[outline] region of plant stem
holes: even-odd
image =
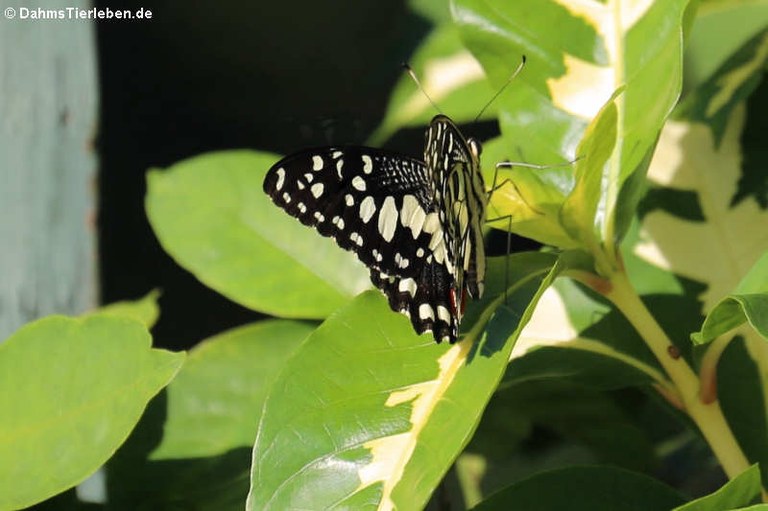
[[[609,277],[612,286],[603,293],[625,316],[641,336],[664,368],[682,398],[684,410],[696,424],[729,478],[732,479],[750,466],[748,461],[735,438],[724,416],[717,400],[707,403],[700,398],[700,380],[684,358],[676,354],[676,348],[662,328],[653,317],[632,286],[623,270],[616,270]]]

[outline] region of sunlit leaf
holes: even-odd
[[[80,319],[52,316],[27,325],[0,344],[0,408],[4,412],[0,425],[0,481],[0,509],[18,509],[39,502],[79,483],[101,466],[123,442],[136,424],[150,399],[171,380],[182,365],[184,355],[151,348],[151,338],[139,321],[102,315],[95,315]]]
[[[576,158],[576,148],[589,122],[616,91],[624,86],[624,91],[616,100],[617,115],[616,148],[604,170],[600,201],[604,209],[604,220],[600,238],[610,243],[621,239],[631,217],[625,210],[633,211],[641,194],[637,193],[660,130],[679,95],[682,79],[682,26],[687,0],[632,2],[620,1],[604,3],[563,0],[559,2],[520,1],[501,4],[485,0],[453,0],[453,14],[462,31],[462,37],[494,83],[499,83],[512,71],[519,55],[526,54],[529,62],[520,77],[520,84],[500,99],[499,113],[502,133],[508,147],[509,159],[547,165],[558,164]]]
[[[122,301],[113,303],[99,308],[91,314],[98,314],[130,318],[135,319],[143,323],[147,328],[151,328],[159,318],[160,312],[157,301],[160,295],[159,290],[153,290],[142,298],[132,301]]]
[[[246,151],[232,151],[205,155],[180,162],[166,170],[149,171],[146,210],[154,230],[165,250],[180,264],[208,286],[235,301],[252,309],[284,317],[321,318],[370,285],[366,271],[353,255],[340,249],[333,241],[320,236],[274,206],[263,190],[262,183],[266,172],[277,159],[275,155]]]
[[[498,287],[465,321],[474,327],[455,345],[435,345],[430,336],[416,337],[407,318],[390,313],[383,297],[374,292],[363,294],[320,326],[284,368],[268,398],[255,446],[249,508],[262,510],[301,507],[324,508],[334,505],[355,508],[379,502],[382,507],[421,508],[470,436],[504,369],[514,340],[529,316],[532,305],[554,276],[549,271],[554,259],[542,253],[517,260],[518,278],[512,278],[506,306],[499,307],[498,279],[488,279]],[[493,273],[499,276],[495,263]]]

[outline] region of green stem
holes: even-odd
[[[632,286],[623,270],[616,270],[609,277],[611,286],[604,294],[626,317],[641,336],[664,368],[679,393],[685,411],[697,425],[719,461],[728,477],[732,479],[749,467],[749,462],[737,442],[724,416],[717,400],[706,403],[699,397],[700,383],[697,375],[679,354],[667,335],[648,310]]]

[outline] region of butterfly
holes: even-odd
[[[423,161],[392,152],[357,146],[328,147],[304,150],[283,158],[270,168],[264,180],[264,190],[278,206],[324,236],[333,237],[341,248],[352,251],[369,269],[372,283],[385,294],[392,310],[408,315],[416,333],[431,332],[438,343],[442,341],[456,342],[467,296],[477,300],[482,295],[486,265],[482,231],[488,201],[479,161],[481,146],[475,139],[465,137],[447,116],[441,114],[434,117],[426,131]]]

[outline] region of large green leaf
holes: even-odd
[[[707,289],[701,296],[705,313],[713,309],[720,300],[731,292],[748,271],[768,249],[768,230],[754,227],[768,223],[768,214],[752,196],[734,204],[732,200],[736,193],[741,173],[741,150],[740,145],[745,113],[743,105],[731,112],[722,142],[718,145],[710,128],[706,124],[685,122],[674,120],[668,122],[660,138],[657,152],[649,170],[648,178],[656,185],[675,190],[695,192],[704,221],[692,221],[663,210],[652,211],[644,216],[638,244],[632,249],[636,255],[649,263],[667,271],[706,285]]]
[[[642,185],[642,179],[632,177],[644,174],[661,127],[679,95],[682,78],[682,26],[687,0],[632,2],[627,1],[599,2],[525,0],[500,3],[487,0],[453,0],[453,12],[467,46],[482,64],[491,80],[499,85],[511,72],[522,53],[528,55],[528,65],[520,76],[521,85],[500,99],[499,113],[502,131],[512,161],[522,159],[540,164],[552,164],[574,159],[576,147],[590,121],[619,88],[624,87],[623,93],[616,98],[617,118],[616,143],[607,166],[589,171],[601,173],[603,185],[599,213],[603,221],[599,239],[609,243],[622,237],[640,196],[632,190]],[[536,210],[534,197],[526,200]]]
[[[31,505],[79,483],[101,466],[126,438],[138,421],[149,400],[172,379],[183,363],[184,355],[151,348],[151,337],[138,321],[110,316],[95,315],[81,319],[54,316],[26,325],[0,345],[0,408],[3,412],[0,432],[0,509],[15,509]]]
[[[497,289],[464,319],[471,329],[456,345],[435,345],[430,335],[416,337],[407,318],[389,312],[385,298],[374,292],[363,294],[320,326],[286,365],[267,399],[253,454],[252,484],[248,509],[325,508],[336,507],[389,509],[393,507],[415,509],[422,507],[472,433],[489,398],[503,373],[513,342],[530,315],[534,302],[555,275],[550,270],[554,260],[550,255],[537,254],[511,258],[511,287],[506,297],[508,306],[495,309],[504,298],[498,294],[504,273],[498,260],[490,260],[488,284],[494,283]]]
[[[274,155],[249,151],[232,151],[205,155],[183,161],[164,171],[149,171],[146,210],[154,230],[165,250],[181,265],[210,287],[235,301],[252,309],[284,317],[321,318],[370,285],[366,271],[353,255],[342,250],[331,240],[323,238],[277,208],[263,191],[262,183],[266,172],[277,159]]]
[[[647,476],[618,468],[595,466],[579,466],[542,473],[515,484],[495,494],[473,509],[479,511],[509,509],[519,509],[529,511],[550,511],[564,509],[577,511],[667,511],[685,501],[675,490]]]

